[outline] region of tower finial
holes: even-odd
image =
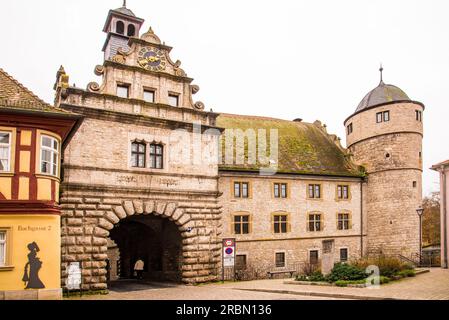
[[[380,74],[380,83],[383,83],[383,71],[384,69],[382,63],[380,65],[380,70],[379,68]]]
[[[125,7],[126,9],[127,4],[127,0],[123,0],[123,7]]]

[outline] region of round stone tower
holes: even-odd
[[[408,258],[415,256],[419,251],[419,218],[416,209],[420,207],[422,202],[422,166],[423,112],[425,108],[422,103],[411,100],[404,91],[395,86],[385,84],[381,78],[380,84],[365,96],[354,113],[345,122],[347,138],[347,146],[357,164],[364,166],[368,175],[364,193],[363,210],[366,221],[365,229],[367,234],[367,240],[364,251],[368,254],[402,255]]]

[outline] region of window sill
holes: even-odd
[[[0,272],[6,271],[5,272],[9,271],[13,271],[15,267],[13,266],[0,266]]]
[[[36,178],[41,178],[53,180],[57,182],[60,182],[60,179],[56,176],[44,174],[35,174]]]
[[[16,174],[14,172],[0,172],[0,177],[12,177]]]

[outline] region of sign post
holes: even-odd
[[[232,239],[223,239],[223,245],[222,266],[222,280],[224,283],[225,279],[225,269],[226,267],[230,267],[234,268],[235,267],[236,247],[236,241],[233,237]]]

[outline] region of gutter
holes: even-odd
[[[363,258],[364,254],[363,232],[364,225],[363,222],[363,217],[363,181],[364,183],[363,179],[360,183],[360,199],[361,197],[360,204],[360,214],[361,212],[360,219],[360,240],[361,254],[361,258]]]

